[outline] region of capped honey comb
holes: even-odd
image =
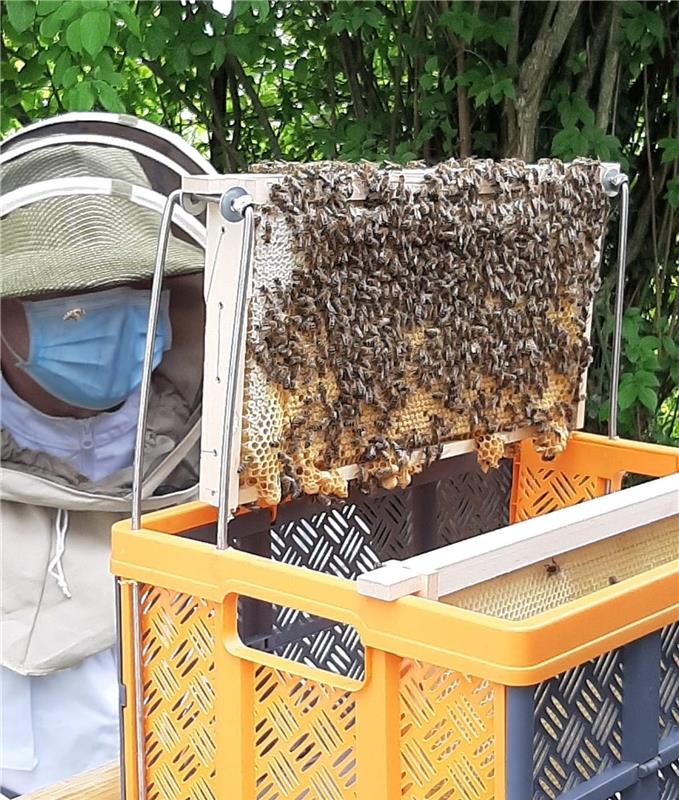
[[[277,504],[283,497],[303,493],[346,497],[347,483],[337,468],[357,463],[362,488],[406,486],[422,464],[440,457],[443,442],[475,438],[481,468],[496,467],[505,450],[500,434],[533,425],[538,448],[549,458],[562,450],[573,427],[584,374],[591,356],[586,324],[598,280],[598,260],[608,207],[598,163],[546,161],[530,166],[518,161],[450,161],[424,172],[419,181],[406,180],[406,172],[371,165],[328,162],[304,165],[270,165],[261,169],[282,173],[270,189],[268,204],[258,207],[253,284],[247,336],[240,485],[254,487],[261,504]]]

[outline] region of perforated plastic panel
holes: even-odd
[[[214,738],[215,664],[214,606],[202,599],[152,586],[141,586],[140,590],[142,658],[144,674],[144,733],[146,794],[147,800],[176,800],[181,797],[193,800],[214,800],[213,788],[216,747]]]
[[[486,681],[417,661],[404,660],[401,669],[400,694],[401,738],[401,765],[402,769],[401,796],[406,800],[495,800],[495,713],[494,690]]]
[[[256,671],[255,724],[256,737],[254,759],[256,794],[257,800],[304,800],[312,797],[351,800],[356,797],[355,782],[355,705],[350,694],[312,681],[307,681],[280,671],[261,668]]]
[[[621,755],[621,725],[623,690],[623,669],[619,651],[613,651],[537,686],[535,700],[534,766],[535,791],[534,800],[555,799],[568,790],[619,762]]]
[[[602,495],[604,490],[604,480],[593,475],[581,474],[570,474],[547,467],[536,469],[523,468],[520,472],[519,484],[516,489],[519,500],[515,522],[526,519],[589,500]]]
[[[503,462],[497,470],[484,476],[472,455],[437,464],[418,478],[416,484],[404,490],[395,490],[370,499],[357,495],[354,502],[338,502],[326,508],[317,504],[300,503],[298,513],[304,516],[277,524],[267,532],[253,534],[259,539],[254,548],[252,539],[238,534],[239,519],[230,526],[235,547],[268,556],[277,561],[300,566],[352,580],[387,560],[404,558],[507,525],[511,479],[511,462]],[[303,612],[245,599],[241,601],[241,635],[251,646],[285,656],[289,659],[355,677],[363,676],[363,653],[358,636],[350,627],[315,618]],[[295,515],[294,507],[281,509],[280,514]]]
[[[679,800],[679,759],[663,769],[660,774],[660,800]]]
[[[679,732],[679,623],[675,623],[664,628],[661,635],[662,660],[661,664],[660,701],[660,710],[661,738],[667,737],[674,729],[675,733]]]

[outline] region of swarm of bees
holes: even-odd
[[[562,450],[573,427],[584,372],[591,357],[586,324],[598,280],[598,259],[608,209],[598,163],[545,161],[531,167],[517,160],[445,162],[412,181],[404,170],[334,162],[299,165],[268,165],[262,170],[283,173],[270,189],[269,202],[258,210],[253,289],[246,358],[242,483],[256,487],[260,503],[271,504],[298,493],[347,496],[347,484],[337,471],[342,465],[359,464],[362,488],[406,486],[422,465],[440,457],[443,442],[473,438],[479,443],[479,462],[486,469],[497,465],[505,449],[500,433],[533,425],[537,432],[537,445],[549,458]]]

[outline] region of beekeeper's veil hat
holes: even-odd
[[[3,148],[0,157],[0,254],[2,258],[0,295],[5,298],[92,290],[149,279],[153,272],[161,216],[168,184],[178,186],[185,169],[150,149],[113,136],[79,135],[71,129],[68,134],[43,135]],[[176,205],[164,274],[179,275],[200,271],[203,267],[204,225]],[[125,125],[115,125],[124,135]]]

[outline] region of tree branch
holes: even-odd
[[[648,98],[648,83],[647,70],[644,65],[643,72],[644,106],[645,146],[650,184],[651,212],[650,216],[651,226],[651,238],[653,250],[655,275],[656,313],[656,323],[659,333],[662,308],[663,281],[662,268],[658,256],[658,243],[656,225],[656,206],[655,201],[656,191],[654,185],[654,171],[652,153]]]
[[[607,41],[610,43],[610,28],[612,16],[615,12],[615,1],[605,9],[592,35],[588,37],[586,49],[587,53],[587,62],[585,70],[581,73],[576,92],[586,99],[593,83],[595,76],[599,69]]]
[[[240,145],[241,130],[242,122],[242,111],[238,89],[238,84],[233,73],[229,72],[228,82],[229,88],[229,92],[231,97],[233,110],[233,124],[232,143],[234,148],[238,149]]]
[[[517,111],[517,123],[519,129],[517,155],[527,161],[533,161],[535,156],[535,147],[540,105],[546,83],[560,53],[580,8],[581,0],[564,0],[558,3],[553,0],[549,5],[537,37],[528,56],[523,63],[519,75],[519,92],[516,105]]]
[[[235,150],[225,137],[224,131],[215,126],[211,115],[207,113],[197,105],[192,98],[166,76],[159,62],[155,60],[142,59],[142,63],[149,68],[154,75],[163,83],[179,102],[184,104],[214,135],[233,161],[240,167],[245,167],[245,161],[239,152]]]
[[[459,154],[460,158],[467,158],[471,156],[471,116],[469,100],[466,88],[459,81],[465,69],[464,43],[457,38],[449,27],[445,25],[445,35],[451,49],[455,54],[456,73],[458,78],[457,89],[457,103]],[[448,0],[439,0],[439,6],[441,13],[445,13],[449,10]]]
[[[628,263],[635,261],[646,247],[646,241],[651,215],[651,211],[656,199],[651,197],[653,187],[663,187],[666,179],[669,164],[663,164],[658,175],[651,181],[649,175],[649,186],[642,192],[640,187],[635,187],[635,194],[645,198],[634,216],[636,220],[629,242],[628,251]],[[660,188],[655,188],[655,192],[659,194]]]
[[[266,135],[274,157],[277,159],[282,159],[282,152],[276,135],[269,120],[268,115],[260,100],[251,77],[246,74],[239,61],[233,56],[227,56],[227,62],[229,67],[234,73],[238,81],[243,88],[249,100]]]
[[[458,80],[457,89],[458,122],[459,154],[461,159],[469,158],[472,152],[471,143],[471,118],[469,101],[465,85],[464,87]],[[456,70],[459,78],[464,72],[464,46],[458,41],[456,53]]]
[[[505,115],[506,127],[506,141],[503,150],[505,154],[513,153],[517,145],[518,129],[516,109],[514,100],[510,98],[505,98],[503,103]],[[510,16],[514,29],[514,35],[508,45],[507,52],[507,64],[510,69],[516,67],[518,63],[520,22],[521,4],[520,0],[515,0],[511,5]]]
[[[621,5],[617,2],[613,2],[606,53],[601,74],[598,103],[596,113],[596,125],[605,132],[608,130],[617,75],[620,52],[618,42],[618,35],[620,24]]]
[[[343,70],[345,74],[349,87],[357,119],[365,119],[366,113],[363,98],[363,92],[356,76],[355,66],[352,59],[351,44],[349,37],[346,31],[342,31],[338,37]]]

